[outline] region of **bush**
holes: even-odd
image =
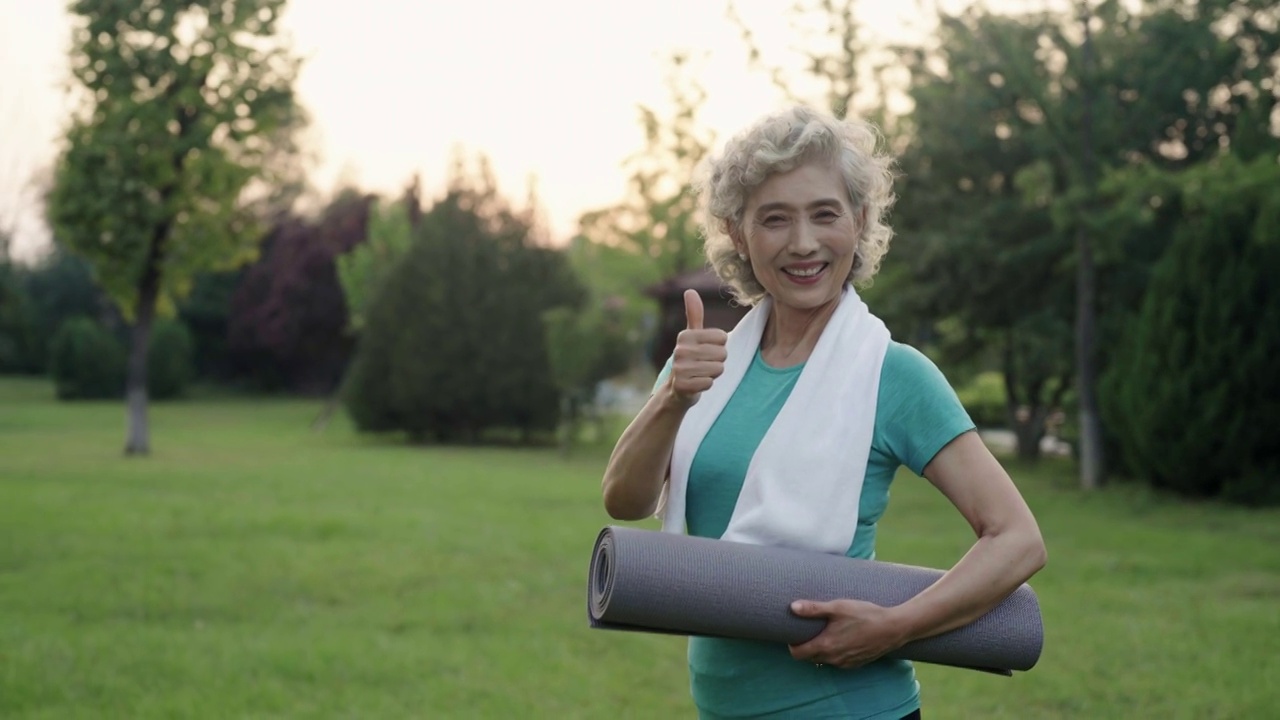
[[[966,384],[957,388],[957,394],[962,404],[975,424],[981,427],[1006,427],[1008,423],[1007,395],[1005,389],[1003,376],[998,371],[989,371],[978,374]]]
[[[1186,173],[1172,202],[1180,219],[1169,248],[1155,268],[1141,308],[1126,341],[1102,382],[1103,416],[1117,434],[1127,466],[1134,475],[1182,493],[1203,496],[1222,495],[1237,501],[1260,502],[1279,496],[1280,438],[1274,431],[1280,419],[1280,374],[1275,371],[1275,354],[1280,345],[1280,287],[1272,277],[1280,267],[1280,203],[1273,189],[1280,186],[1280,171],[1273,161],[1246,166],[1230,159]]]
[[[113,335],[91,319],[84,317],[74,317],[62,323],[52,339],[50,354],[50,369],[57,397],[64,400],[122,398],[124,393],[125,367],[125,351]]]
[[[344,404],[360,431],[405,431],[413,440],[475,441],[494,429],[516,429],[527,439],[536,431],[554,431],[559,419],[558,394],[547,355],[542,317],[551,308],[580,302],[583,292],[562,253],[529,243],[529,225],[502,207],[493,195],[455,188],[422,218],[409,248],[367,305],[363,332],[343,390]]]
[[[154,322],[150,341],[148,359],[148,393],[151,399],[161,400],[179,397],[184,393],[194,374],[193,337],[183,322],[174,320],[162,319]]]

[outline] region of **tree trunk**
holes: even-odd
[[[1095,342],[1096,321],[1095,314],[1096,279],[1090,237],[1085,223],[1093,207],[1095,175],[1092,129],[1092,109],[1094,86],[1092,74],[1092,42],[1090,24],[1091,14],[1087,0],[1080,4],[1084,38],[1082,52],[1083,69],[1082,96],[1082,160],[1088,201],[1083,204],[1076,237],[1077,255],[1077,293],[1076,348],[1077,386],[1079,397],[1080,449],[1080,486],[1087,490],[1102,485],[1104,468],[1101,426],[1097,411],[1096,393]]]
[[[1031,407],[1015,413],[1012,421],[1016,442],[1016,452],[1018,459],[1033,463],[1041,458],[1041,442],[1045,435],[1045,421],[1048,413],[1044,407]]]
[[[144,273],[144,282],[140,283],[139,296],[134,322],[131,327],[126,389],[128,427],[125,448],[125,455],[149,455],[148,380],[148,352],[158,293],[158,276],[147,283],[145,275],[159,273]]]
[[[148,355],[151,334],[160,287],[162,261],[169,228],[167,223],[157,228],[151,240],[137,288],[138,293],[131,333],[126,383],[127,431],[125,454],[145,456],[149,454],[148,383]]]

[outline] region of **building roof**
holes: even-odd
[[[685,290],[690,289],[697,290],[701,295],[712,296],[728,296],[728,289],[721,280],[707,268],[703,267],[698,269],[685,272],[668,278],[658,283],[649,286],[643,291],[647,296],[659,299],[682,295]]]

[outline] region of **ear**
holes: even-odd
[[[736,225],[726,222],[726,231],[734,246],[737,253],[742,256],[747,254],[747,245],[741,226]]]

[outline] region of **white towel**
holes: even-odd
[[[851,547],[856,530],[861,491],[871,445],[881,367],[891,335],[881,320],[872,314],[851,285],[846,285],[840,302],[800,374],[791,393],[754,454],[723,540],[843,554]],[[690,466],[702,440],[737,388],[757,352],[772,302],[768,297],[749,312],[729,334],[725,371],[686,414],[677,435],[661,514],[664,532],[685,533],[685,494]]]

